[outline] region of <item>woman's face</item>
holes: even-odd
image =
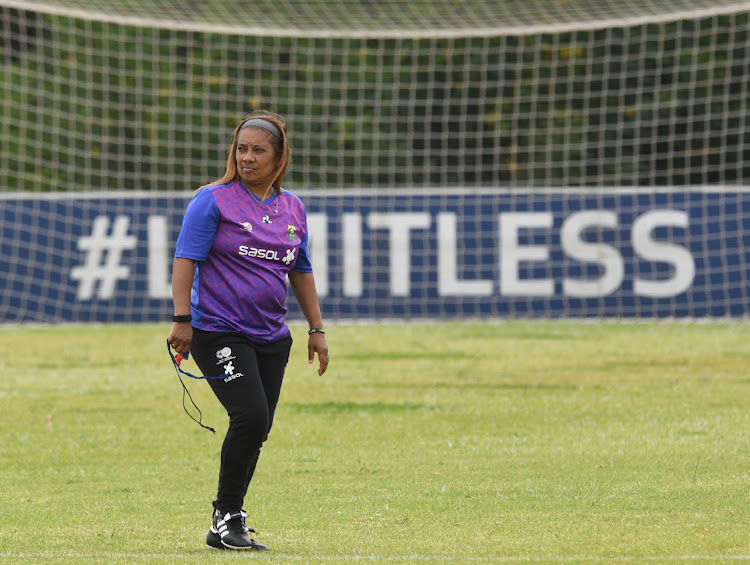
[[[267,190],[271,185],[275,175],[277,163],[276,149],[272,142],[272,134],[264,129],[250,126],[240,130],[238,137],[238,143],[235,155],[239,177],[247,187],[257,189],[261,192],[260,196],[264,195]]]

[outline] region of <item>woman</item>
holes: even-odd
[[[293,339],[285,322],[286,277],[309,325],[308,360],[312,364],[317,353],[319,376],[327,370],[329,357],[308,249],[308,234],[305,206],[298,197],[280,187],[289,163],[289,149],[284,120],[269,112],[255,112],[242,120],[234,131],[224,177],[199,189],[188,204],[176,246],[172,284],[175,317],[168,340],[175,353],[190,353],[204,375],[226,375],[207,381],[229,415],[229,425],[222,447],[217,495],[206,545],[216,549],[263,550],[269,549],[247,535],[254,531],[245,525],[244,501],[262,446],[270,431]]]

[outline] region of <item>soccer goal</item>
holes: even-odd
[[[0,106],[4,123],[0,131],[0,190],[45,191],[118,190],[189,190],[221,175],[228,129],[243,113],[258,108],[271,109],[287,117],[295,162],[287,183],[290,189],[438,186],[447,187],[658,186],[747,183],[750,178],[750,2],[719,0],[644,0],[555,2],[415,0],[276,0],[272,2],[190,1],[0,0]]]

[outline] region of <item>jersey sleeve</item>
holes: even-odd
[[[312,265],[310,260],[308,244],[308,232],[306,231],[300,243],[298,250],[298,258],[292,270],[297,272],[308,273],[313,273]]]
[[[220,215],[212,190],[203,189],[194,195],[187,207],[180,232],[177,240],[174,258],[185,258],[200,261],[205,261],[213,244],[220,220]]]

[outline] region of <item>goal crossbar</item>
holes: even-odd
[[[373,26],[367,21],[346,28],[294,25],[294,23],[282,27],[236,23],[221,23],[175,19],[154,19],[153,15],[126,15],[106,10],[97,10],[45,2],[30,2],[26,0],[0,0],[0,7],[4,7],[89,21],[176,31],[224,34],[243,36],[300,38],[419,39],[473,38],[503,36],[520,36],[547,33],[555,34],[579,31],[592,31],[616,27],[620,28],[685,20],[695,20],[750,11],[750,1],[730,2],[719,2],[695,8],[679,10],[679,6],[669,6],[649,12],[630,15],[619,14],[615,16],[586,20],[576,19],[554,23],[531,23],[515,22],[509,25],[462,25],[461,20],[451,20],[451,27],[424,27],[420,21],[415,21],[413,26],[385,27]]]

